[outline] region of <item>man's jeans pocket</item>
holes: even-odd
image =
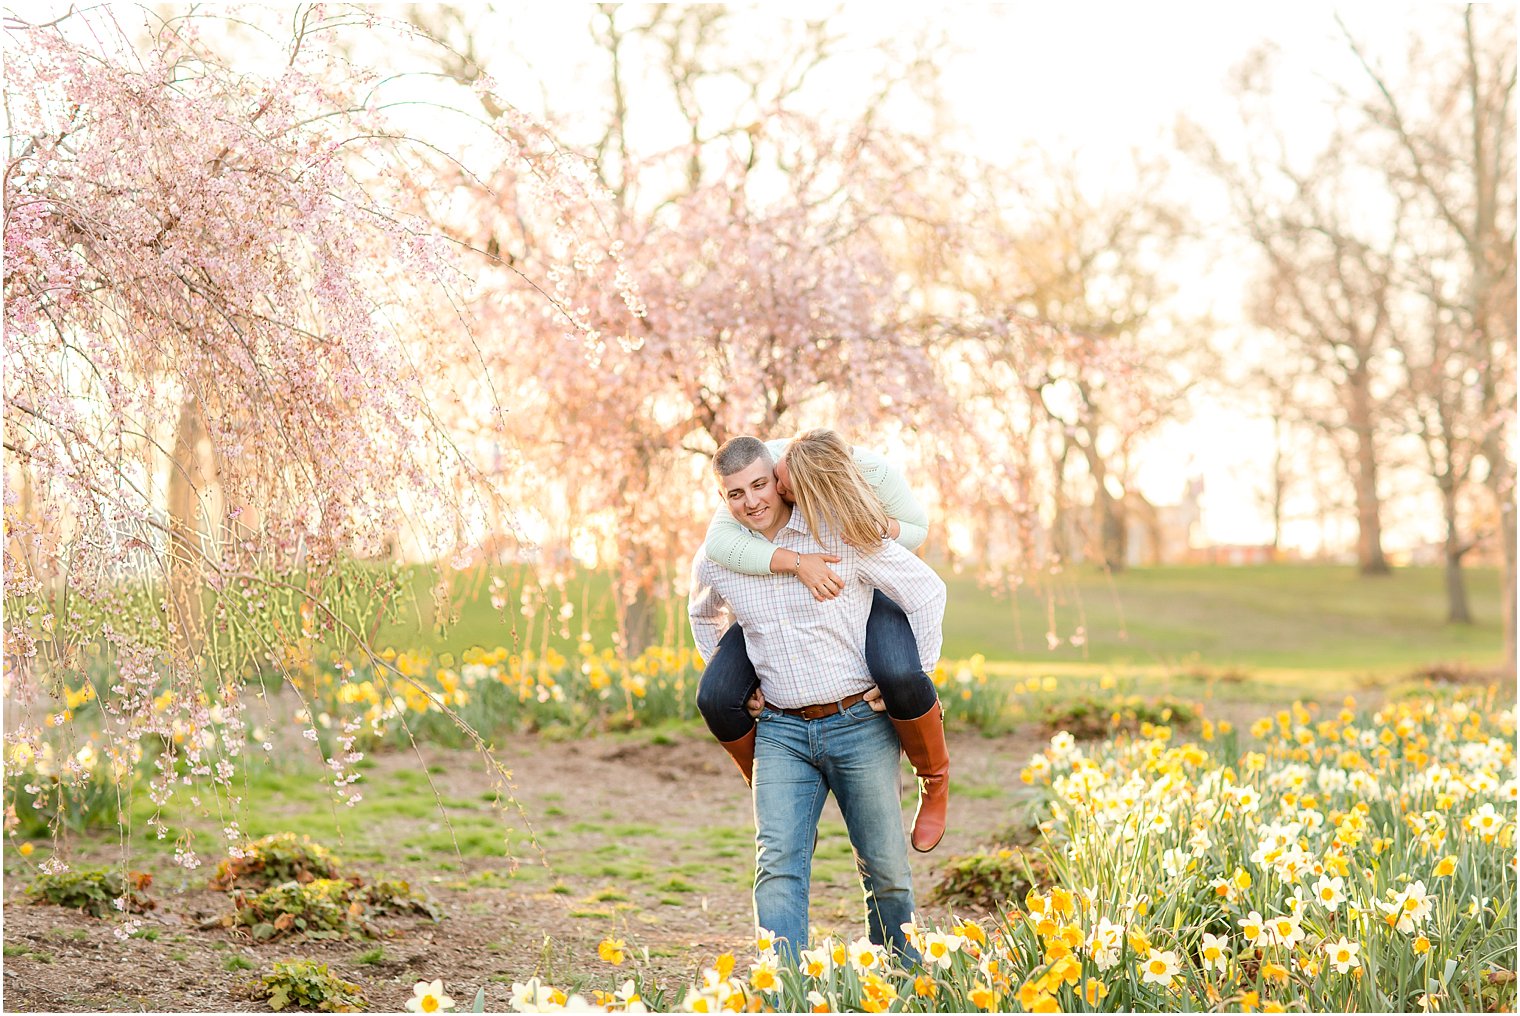
[[[845,716],[854,721],[860,722],[869,721],[880,717],[885,718],[885,712],[878,713],[869,702],[861,701],[851,706],[845,710]]]

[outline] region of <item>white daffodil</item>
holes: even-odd
[[[936,966],[942,969],[948,969],[953,961],[953,956],[965,943],[965,939],[959,936],[936,933],[928,933],[924,938],[924,944],[922,950],[923,959],[926,966]]]
[[[406,1008],[411,1012],[432,1013],[449,1010],[455,1007],[455,1001],[445,994],[442,979],[430,981],[419,981],[414,986],[414,997],[407,1001]]]
[[[1360,945],[1349,941],[1343,936],[1336,942],[1327,942],[1323,944],[1322,948],[1332,966],[1341,974],[1347,973],[1350,969],[1361,965],[1357,955],[1360,949]]]
[[[1226,938],[1205,932],[1203,935],[1200,954],[1204,971],[1213,970],[1223,971],[1228,961],[1230,949]]]
[[[1143,982],[1169,986],[1174,978],[1180,971],[1180,964],[1177,954],[1172,951],[1153,950],[1141,963]]]
[[[862,975],[878,971],[883,967],[882,948],[873,944],[865,937],[856,940],[849,945],[849,963]]]
[[[1331,878],[1322,876],[1314,887],[1314,894],[1316,901],[1330,913],[1335,913],[1346,897],[1343,890],[1344,884],[1344,879],[1338,876]]]
[[[827,977],[835,965],[827,949],[823,948],[810,950],[804,949],[800,954],[799,971],[805,976],[817,979]]]

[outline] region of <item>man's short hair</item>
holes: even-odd
[[[736,473],[748,467],[758,460],[763,461],[767,467],[774,467],[774,459],[769,450],[763,442],[753,436],[740,436],[731,439],[722,444],[713,457],[713,472],[719,479]]]

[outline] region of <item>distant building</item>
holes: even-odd
[[[1126,565],[1133,566],[1183,563],[1190,560],[1195,547],[1202,541],[1200,504],[1205,482],[1200,475],[1189,479],[1180,503],[1173,505],[1152,503],[1137,491],[1128,492],[1125,497],[1126,533]]]
[[[1223,544],[1208,546],[1194,549],[1188,559],[1190,563],[1235,566],[1268,564],[1285,559],[1271,544]]]

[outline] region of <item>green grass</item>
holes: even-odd
[[[1469,574],[1469,592],[1479,623],[1468,627],[1446,625],[1443,573],[1435,568],[1403,568],[1386,577],[1364,578],[1349,566],[1279,565],[1235,568],[1198,566],[1134,569],[1111,578],[1097,571],[1073,571],[1049,588],[999,600],[979,591],[966,578],[951,579],[944,652],[948,659],[983,653],[989,660],[1056,672],[1073,668],[1126,666],[1178,670],[1204,668],[1280,671],[1322,670],[1386,674],[1450,660],[1491,667],[1501,658],[1499,576],[1494,569],[1474,569]],[[1086,627],[1086,646],[1046,648],[1047,602],[1053,604],[1057,634],[1067,640],[1078,625]]]
[[[248,807],[239,819],[250,839],[283,831],[303,834],[332,847],[349,862],[377,862],[399,848],[400,855],[411,860],[454,856],[456,843],[462,857],[502,857],[507,829],[494,809],[472,798],[442,795],[442,812],[432,790],[420,773],[400,769],[375,782],[361,781],[365,801],[352,811],[336,803],[325,783],[313,776],[321,762],[313,757],[295,756],[276,760],[256,759],[238,772],[238,789]],[[162,811],[171,834],[161,841],[147,822],[156,809],[147,793],[138,790],[128,810],[133,824],[134,849],[154,854],[172,854],[176,835],[187,826],[205,827],[205,819],[186,797],[177,794]],[[406,819],[416,831],[395,842],[375,842],[367,830],[379,821],[394,818]]]
[[[999,673],[1088,673],[1120,666],[1138,672],[1177,672],[1201,668],[1295,674],[1310,671],[1387,675],[1447,661],[1491,668],[1501,657],[1499,574],[1494,568],[1467,571],[1470,600],[1479,623],[1467,627],[1445,625],[1444,573],[1440,568],[1400,568],[1387,577],[1364,578],[1350,565],[1286,564],[1254,567],[1174,566],[1132,569],[1114,576],[1089,568],[1072,569],[1001,599],[980,588],[972,574],[950,575],[944,649],[947,660],[983,654]],[[569,655],[584,629],[597,647],[610,645],[616,617],[606,574],[581,572],[567,584],[565,598],[576,608],[563,639],[558,626],[533,628],[515,609],[502,614],[492,608],[486,590],[490,575],[501,576],[515,592],[524,584],[518,569],[502,568],[455,575],[452,604],[459,620],[440,632],[427,594],[431,573],[416,568],[410,578],[420,604],[404,622],[381,627],[376,644],[456,653],[471,646],[537,648],[546,643]],[[657,611],[667,642],[689,644],[683,603],[672,603]],[[1053,651],[1046,644],[1047,618],[1052,610],[1061,645]],[[1086,630],[1086,644],[1075,648],[1066,641],[1079,625]],[[561,602],[551,589],[551,607]]]
[[[626,902],[629,898],[626,893],[614,888],[609,887],[600,890],[592,894],[588,902]]]

